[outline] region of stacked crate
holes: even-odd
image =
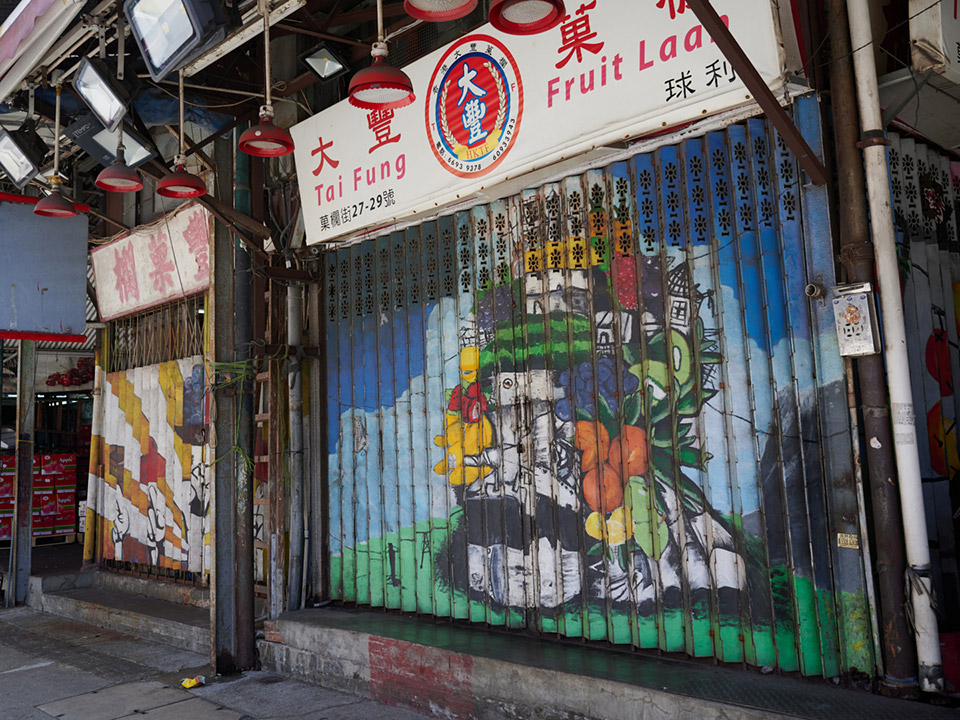
[[[77,462],[75,454],[34,455],[33,474],[32,537],[37,538],[62,538],[67,541],[76,531]],[[0,541],[10,541],[14,508],[14,489],[16,469],[15,456],[0,456]]]

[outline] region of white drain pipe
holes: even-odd
[[[932,586],[930,574],[930,561],[911,384],[906,341],[893,216],[890,200],[890,186],[885,145],[879,142],[885,136],[880,107],[868,0],[847,0],[862,139],[866,142],[863,152],[882,315],[888,390],[890,398],[908,570],[921,690],[940,693],[944,690],[937,620],[932,605]]]

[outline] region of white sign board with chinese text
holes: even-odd
[[[188,203],[151,225],[145,226],[91,251],[100,316],[104,320],[110,320],[208,289],[210,282],[209,260],[212,216],[202,205]]]
[[[342,235],[378,227],[459,201],[486,189],[606,145],[684,123],[752,101],[743,84],[683,0],[577,0],[566,5],[570,15],[555,29],[533,36],[509,36],[487,25],[404,68],[413,82],[417,98],[413,105],[393,111],[368,112],[342,102],[291,128],[308,244],[330,241]],[[770,0],[714,0],[713,4],[770,87],[782,86],[783,64],[776,17]]]
[[[960,84],[960,7],[955,0],[936,2],[929,0],[910,0],[909,8],[912,62],[914,70],[921,72],[931,69],[956,84]]]

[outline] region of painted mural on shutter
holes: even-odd
[[[96,534],[98,559],[120,561],[200,574],[210,570],[209,520],[210,488],[207,476],[208,450],[206,443],[207,408],[204,360],[196,356],[108,374],[98,370],[97,431],[92,440],[91,471],[88,484],[88,504],[93,513],[87,522]]]
[[[954,390],[960,375],[960,359],[957,322],[960,315],[960,247],[957,236],[956,200],[960,187],[960,163],[913,139],[891,134],[890,163],[892,196],[897,226],[905,320],[924,494],[934,585],[946,630],[960,630],[960,588],[956,556],[956,531],[960,525],[960,452],[956,422],[960,412],[960,400]]]
[[[806,283],[835,283],[825,193],[803,184],[793,157],[765,121],[757,119],[462,213],[326,254],[324,261],[327,358],[330,596],[343,601],[703,657],[831,677],[853,668],[873,673],[873,649],[861,551],[837,545],[837,533],[859,534],[845,385],[829,306],[805,297]],[[820,146],[816,101],[798,103],[798,120],[813,145]]]

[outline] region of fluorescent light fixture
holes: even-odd
[[[323,81],[328,81],[340,76],[347,72],[349,68],[340,57],[336,54],[325,44],[321,43],[314,48],[301,55],[299,59]]]
[[[154,81],[159,82],[169,73],[180,68],[221,41],[225,34],[225,19],[219,0],[124,0],[124,11],[134,37]]]
[[[84,58],[74,77],[73,84],[76,91],[104,126],[110,130],[115,130],[121,123],[130,100],[130,94],[125,86],[118,81],[103,62],[98,59]]]
[[[93,114],[87,114],[65,129],[64,134],[75,142],[86,152],[104,166],[110,166],[115,160],[119,133],[123,132],[123,141],[126,165],[131,168],[136,168],[156,156],[147,140],[127,125],[123,125],[113,132],[108,131]]]
[[[220,43],[208,49],[190,62],[183,66],[184,74],[189,77],[210,65],[263,32],[263,20],[256,3],[252,3],[251,8],[243,14],[240,27],[234,30]],[[285,0],[272,9],[269,16],[271,26],[287,17],[306,5],[308,0]]]
[[[0,129],[0,167],[14,185],[19,189],[25,187],[40,171],[44,155],[30,141],[29,131],[25,132],[21,130],[13,133],[5,129]]]

